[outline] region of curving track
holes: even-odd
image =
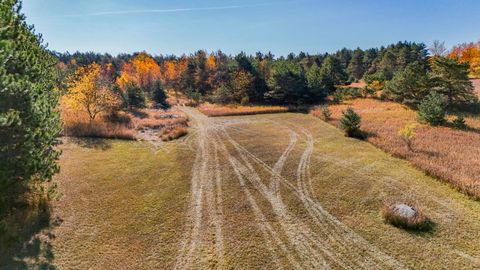
[[[272,259],[271,264],[264,267],[274,269],[405,269],[403,265],[371,244],[346,226],[325,210],[314,195],[311,183],[310,170],[310,163],[314,150],[315,141],[311,133],[306,128],[292,124],[286,127],[289,135],[288,144],[274,165],[269,165],[249,150],[232,136],[232,131],[243,133],[252,136],[256,136],[255,131],[242,129],[236,126],[241,120],[227,120],[208,118],[192,108],[182,108],[195,122],[197,142],[191,180],[191,192],[183,238],[180,242],[174,269],[228,268],[231,261],[226,241],[233,238],[225,228],[224,224],[232,221],[226,220],[224,200],[224,181],[237,181],[244,196],[237,200],[244,200],[255,222],[253,230],[257,230],[262,238],[262,242]],[[298,163],[293,179],[284,175],[284,169],[287,161]],[[301,207],[306,216],[298,217],[298,211],[293,211],[289,200],[283,199],[284,195],[299,202],[295,207]],[[294,160],[292,153],[298,151],[301,157]],[[227,172],[234,176],[227,179]]]

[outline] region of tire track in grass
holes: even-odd
[[[298,188],[284,178],[280,174],[231,138],[223,127],[223,132],[228,140],[235,148],[244,164],[239,160],[230,155],[227,151],[225,155],[237,176],[255,215],[258,225],[264,236],[267,247],[272,253],[280,267],[273,244],[278,245],[292,266],[296,266],[296,261],[292,254],[297,253],[302,260],[303,268],[310,266],[311,268],[328,267],[324,258],[319,251],[327,258],[342,268],[366,268],[370,269],[403,268],[400,264],[387,255],[378,250],[332,216],[322,208],[318,202],[311,198],[312,192],[309,181],[309,170],[311,153],[309,143],[307,143],[308,152],[303,154],[297,172],[302,178]],[[325,225],[320,231],[324,234],[335,236],[336,241],[341,240],[342,247],[353,247],[352,253],[361,254],[357,251],[366,251],[367,260],[359,254],[354,260],[363,259],[364,263],[359,266],[337,254],[331,250],[331,244],[312,232],[306,225],[301,223],[291,215],[281,200],[263,183],[248,159],[248,158],[254,161],[273,176],[277,177],[281,184],[285,185],[294,195],[302,201],[316,224]],[[198,234],[202,225],[202,209],[199,214],[197,208],[193,208],[189,220],[194,226],[186,226],[187,230],[186,238],[183,242],[182,247],[188,246],[188,251],[180,253],[177,261],[183,262],[177,264],[178,268],[186,268],[192,265],[192,256],[198,245],[202,244]],[[209,185],[203,181],[208,174],[205,170],[210,159],[208,150],[209,146],[204,144],[207,137],[207,132],[202,132],[204,136],[200,136],[199,142],[203,142],[203,147],[198,147],[197,155],[208,161],[202,161],[198,166],[197,157],[193,167],[200,168],[200,173],[192,175],[192,195],[191,202],[201,200],[206,196],[207,205],[211,204],[211,192],[207,191],[207,195],[203,195],[203,190],[197,186]],[[269,224],[251,192],[245,185],[248,180],[262,196],[269,201],[275,214],[293,249],[292,253],[281,239],[278,232]],[[206,119],[203,129],[207,130],[212,129],[218,131],[218,127],[212,127],[213,123]],[[217,138],[214,144],[221,146],[223,152],[226,148],[222,141]],[[212,131],[208,137],[219,135]],[[213,215],[207,211],[208,215],[210,220]],[[200,215],[200,226],[196,224]],[[214,163],[213,167],[217,167],[221,164]],[[211,211],[211,207],[207,206],[207,210]],[[202,178],[199,182],[197,178]]]
[[[314,140],[312,134],[305,129],[301,127],[299,127],[306,138],[306,147],[304,151],[301,156],[297,170],[297,187],[300,191],[302,196],[310,198],[315,199],[310,174],[310,169],[311,157],[313,153],[314,147]],[[332,249],[334,249],[340,254],[347,255],[351,252],[345,246],[342,240],[342,236],[338,234],[327,233],[325,236],[331,241]],[[361,260],[357,257],[352,258],[356,264],[355,267],[373,268],[377,265],[368,258]],[[302,200],[307,210],[311,216],[315,217],[317,215],[313,212],[312,212],[309,206],[305,204],[305,200]],[[325,223],[323,219],[317,219],[318,223],[322,223],[321,227],[326,227],[330,224]]]
[[[295,250],[302,258],[306,259],[310,267],[317,268],[321,265],[328,269],[327,263],[319,252],[320,251],[334,263],[345,269],[354,269],[336,258],[333,251],[323,248],[327,244],[319,238],[305,224],[288,212],[285,204],[278,198],[265,186],[263,184],[259,177],[254,171],[253,167],[248,161],[246,157],[238,147],[239,145],[234,141],[227,134],[227,138],[236,149],[245,164],[247,168],[244,168],[244,175],[262,194],[271,204],[274,211],[283,229],[287,235],[291,244],[294,246]],[[238,161],[236,165],[238,167],[243,167]]]
[[[203,210],[202,208],[204,181],[206,172],[207,162],[208,161],[205,146],[206,142],[203,132],[198,133],[198,142],[195,160],[193,165],[192,172],[190,196],[190,200],[187,213],[187,220],[185,226],[185,232],[183,240],[182,239],[180,250],[176,260],[175,269],[186,269],[190,265],[192,258],[192,254],[195,249],[198,242]]]
[[[221,175],[218,171],[219,163],[215,146],[211,146],[208,140],[209,134],[209,128],[208,121],[196,114],[192,114],[198,126],[197,147],[196,156],[192,170],[190,202],[188,207],[184,238],[181,242],[180,247],[175,266],[175,269],[185,269],[192,268],[195,261],[205,262],[205,257],[201,253],[211,249],[211,241],[204,238],[214,234],[214,258],[219,265],[224,265],[222,226],[223,209],[218,205],[222,202],[221,185]],[[212,148],[214,153],[212,159]]]
[[[283,168],[288,157],[292,150],[294,149],[297,142],[297,138],[298,136],[296,132],[290,131],[290,136],[289,143],[287,147],[282,154],[273,167],[273,171],[276,173],[271,175],[270,181],[271,185],[271,189],[273,193],[280,198],[281,194],[280,195],[279,184],[280,180],[278,179],[276,175],[281,175]]]
[[[302,269],[298,263],[296,259],[291,256],[290,252],[285,245],[281,239],[278,234],[268,222],[263,212],[259,206],[251,192],[246,187],[246,183],[245,178],[238,168],[236,159],[233,157],[231,155],[224,144],[221,140],[217,134],[216,139],[216,145],[220,146],[223,153],[224,153],[225,159],[229,161],[232,168],[233,169],[243,191],[244,192],[255,217],[256,224],[262,233],[264,240],[267,244],[266,246],[273,258],[275,263],[279,269],[283,268],[278,257],[277,251],[274,249],[275,245],[279,247],[286,255],[287,260],[290,264],[290,265],[296,269]]]
[[[403,265],[379,250],[334,217],[321,207],[319,203],[310,197],[305,195],[303,191],[300,190],[280,175],[276,175],[288,189],[292,191],[294,195],[298,197],[303,203],[305,207],[314,221],[321,229],[325,230],[328,235],[336,236],[336,241],[340,242],[342,246],[349,247],[350,250],[354,248],[358,250],[349,252],[350,257],[354,254],[362,254],[357,251],[364,251],[368,253],[363,256],[358,255],[355,261],[360,262],[364,262],[361,267],[365,269],[370,269],[374,268],[379,269],[384,269],[387,267],[390,269],[404,269]],[[232,143],[237,145],[238,148],[260,165],[272,174],[276,174],[271,167],[250,152],[242,146],[234,141]]]
[[[216,144],[214,144],[214,151],[215,173],[215,223],[216,249],[218,256],[219,269],[224,269],[225,267],[224,252],[225,254],[224,247],[223,233],[222,231],[224,214],[223,211],[223,200],[222,181],[222,177],[220,169],[220,163],[218,157],[218,148]]]

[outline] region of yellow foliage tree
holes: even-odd
[[[412,124],[407,124],[406,126],[402,128],[398,131],[398,135],[400,136],[407,146],[407,148],[411,151],[413,151],[412,145],[412,141],[413,139],[416,135],[415,130],[417,126],[417,124],[415,123],[410,123]]]
[[[121,104],[121,100],[117,94],[112,91],[111,86],[108,82],[102,75],[104,73],[101,66],[95,63],[84,67],[78,68],[73,76],[68,77],[68,92],[63,98],[66,105],[75,110],[85,111],[89,116],[90,120],[94,120],[98,114],[108,112],[116,108]]]
[[[131,60],[123,65],[120,75],[117,79],[117,83],[124,91],[127,85],[132,83],[138,86],[144,90],[149,91],[152,87],[155,82],[156,81],[161,79],[161,74],[160,67],[153,58],[144,52],[140,53]]]

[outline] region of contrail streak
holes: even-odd
[[[120,15],[141,14],[164,13],[178,13],[185,12],[208,11],[223,10],[236,9],[249,8],[267,6],[290,3],[295,1],[286,1],[282,2],[276,2],[264,3],[249,5],[238,5],[222,6],[200,7],[183,8],[167,9],[152,9],[130,10],[117,10],[97,12],[81,14],[72,14],[52,16],[45,16],[48,17],[88,17],[99,16]]]

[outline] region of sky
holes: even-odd
[[[266,52],[270,51],[277,56],[301,52],[316,53],[333,52],[344,47],[353,49],[359,47],[363,49],[385,45],[401,41],[425,42],[428,46],[435,40],[445,41],[447,48],[459,43],[480,40],[480,0],[268,0],[177,0],[173,1],[145,0],[23,0],[23,11],[29,24],[33,24],[37,32],[42,34],[49,49],[62,52],[89,51],[114,54],[144,51],[155,55],[192,53],[200,49],[210,52],[220,49],[228,54],[235,54],[242,51],[252,54],[258,51]]]

